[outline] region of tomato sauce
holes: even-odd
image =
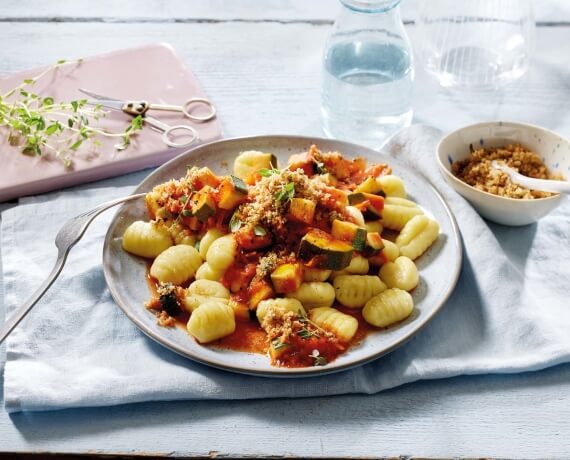
[[[236,331],[232,334],[209,344],[215,348],[228,349],[236,351],[257,353],[264,354],[267,352],[268,346],[266,333],[257,322],[251,321],[237,321],[236,322]]]
[[[289,346],[284,352],[280,353],[274,364],[279,366],[293,368],[315,366],[314,350],[318,350],[318,356],[325,358],[327,363],[334,361],[337,357],[351,347],[358,346],[371,331],[380,330],[366,323],[360,311],[336,305],[334,308],[348,315],[355,317],[358,321],[358,328],[350,343],[342,342],[335,338],[331,339],[324,337],[312,337],[305,339],[295,334],[291,335]],[[253,353],[266,354],[269,346],[266,333],[256,320],[241,320],[237,319],[235,332],[230,335],[206,345],[214,348]],[[186,325],[191,314],[183,310],[174,317],[177,326],[186,330]],[[147,272],[147,282],[153,297],[157,297],[158,281]],[[236,299],[239,294],[233,294]],[[242,292],[242,297],[246,294]]]

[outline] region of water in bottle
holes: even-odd
[[[376,148],[380,147],[389,137],[401,128],[410,124],[413,115],[412,96],[414,73],[411,49],[397,9],[398,1],[380,1],[386,8],[359,11],[346,7],[350,2],[345,0],[345,10],[337,20],[334,31],[325,50],[323,62],[322,110],[323,130],[327,136],[350,141]]]

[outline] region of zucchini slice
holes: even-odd
[[[381,186],[377,182],[375,178],[370,176],[355,188],[355,192],[367,193],[374,194],[381,192]]]
[[[194,172],[194,175],[192,179],[192,185],[195,190],[201,190],[205,187],[212,187],[214,188],[218,186],[220,182],[219,178],[207,167],[203,167]]]
[[[264,280],[253,281],[248,289],[249,297],[249,303],[248,305],[250,310],[255,310],[258,304],[263,300],[274,297],[275,293],[270,283]]]
[[[384,207],[384,200],[383,196],[362,192],[356,192],[348,195],[349,204],[361,209],[366,220],[379,220],[382,216],[382,211]]]
[[[270,276],[276,293],[287,293],[297,291],[303,280],[303,273],[301,265],[297,263],[287,263],[279,266],[272,272]]]
[[[334,238],[329,234],[319,229],[312,229],[301,239],[299,250],[299,259],[303,260],[309,268],[316,268],[337,270],[341,270],[349,265],[353,254],[353,247],[343,241],[338,240]]]
[[[213,191],[211,187],[205,186],[201,191],[197,192],[192,199],[192,215],[202,222],[206,222],[208,218],[215,215],[216,211],[216,206],[215,201],[213,197]]]
[[[233,209],[247,198],[248,189],[244,181],[237,177],[232,175],[224,177],[218,189],[219,195],[219,199],[218,206],[222,209],[229,210]]]
[[[353,223],[335,219],[332,224],[332,236],[337,239],[351,243],[354,249],[358,251],[364,250],[366,242],[367,230]]]
[[[316,203],[310,200],[305,199],[301,198],[293,198],[291,199],[287,217],[293,220],[307,224],[311,224],[313,221],[316,207]]]
[[[383,250],[385,245],[382,240],[381,235],[377,232],[371,232],[367,234],[366,243],[363,253],[366,257],[374,256],[378,254]]]

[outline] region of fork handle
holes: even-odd
[[[12,331],[22,320],[41,298],[54,282],[61,272],[71,249],[82,237],[86,229],[95,218],[104,211],[116,205],[142,197],[146,193],[139,193],[104,203],[96,208],[92,209],[88,217],[80,231],[70,243],[67,247],[63,248],[58,247],[58,254],[56,262],[52,270],[48,276],[38,289],[30,296],[24,304],[17,308],[15,312],[0,326],[0,345]]]
[[[65,253],[58,253],[58,257],[54,266],[50,274],[36,291],[20,306],[16,310],[5,322],[0,328],[0,345],[12,331],[22,320],[51,286],[62,271],[64,265],[67,258],[67,252]]]

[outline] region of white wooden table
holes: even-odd
[[[357,457],[414,456],[425,457],[478,456],[540,458],[570,457],[570,365],[563,365],[540,372],[515,375],[476,376],[421,382],[371,396],[350,396],[288,400],[152,403],[107,408],[40,413],[20,413],[10,416],[0,408],[0,453],[56,453],[147,454],[177,456],[346,456]],[[0,73],[7,73],[49,63],[59,59],[86,56],[115,49],[162,41],[171,43],[201,80],[205,89],[217,106],[227,137],[269,133],[320,134],[319,105],[321,50],[338,7],[336,0],[264,0],[245,0],[97,1],[3,0],[0,6]],[[441,89],[419,70],[417,75],[415,104],[417,121],[435,126],[445,131],[472,122],[491,119],[507,119],[538,123],[570,137],[570,52],[570,1],[536,1],[538,28],[536,57],[525,80],[501,93],[453,94]],[[404,0],[403,10],[406,21],[413,21],[415,2]],[[125,176],[125,183],[136,183],[143,174]],[[413,42],[416,34],[412,23],[407,26]]]

